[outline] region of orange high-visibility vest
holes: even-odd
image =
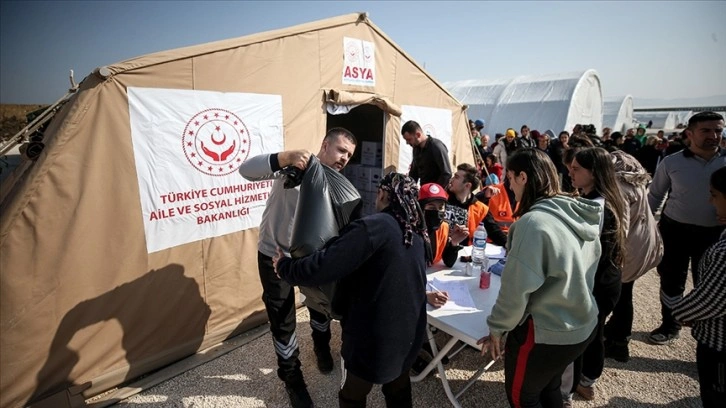
[[[435,235],[436,243],[436,252],[434,255],[433,264],[436,264],[442,260],[443,252],[448,241],[449,235],[449,224],[445,221],[441,223],[440,228],[436,232],[436,237]]]
[[[484,219],[489,211],[489,207],[480,201],[477,201],[468,207],[468,222],[469,236],[468,245],[472,245],[473,241],[473,236],[478,226]]]
[[[507,232],[509,228],[514,221],[513,213],[505,187],[503,183],[501,183],[494,186],[500,189],[500,193],[490,198],[489,203],[489,210],[492,212],[492,216],[503,231]]]

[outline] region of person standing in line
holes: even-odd
[[[523,124],[520,130],[520,136],[516,140],[516,149],[527,148],[532,148],[537,147],[537,140],[531,136],[529,127]]]
[[[480,152],[482,156],[483,159],[485,159],[492,153],[492,149],[489,144],[490,140],[490,136],[488,134],[484,133],[482,134],[481,135],[481,147]]]
[[[494,154],[488,156],[484,159],[484,163],[488,174],[492,174],[496,175],[500,182],[503,181],[503,166],[499,163],[499,159]]]
[[[660,279],[660,293],[662,322],[660,326],[651,332],[648,339],[652,344],[661,345],[669,343],[679,337],[681,326],[673,317],[671,312],[673,305],[683,294],[690,262],[694,285],[698,284],[699,280],[697,265],[704,251],[718,239],[724,229],[717,221],[715,210],[707,201],[709,190],[708,181],[711,174],[726,165],[726,150],[719,148],[720,137],[724,127],[724,119],[720,114],[706,111],[693,115],[689,120],[687,128],[684,132],[689,142],[688,147],[663,159],[657,169],[649,189],[648,198],[650,209],[655,215],[666,201],[660,218],[659,227],[664,246],[664,256],[657,268]]]
[[[263,292],[262,298],[267,312],[278,364],[277,376],[284,382],[291,406],[295,408],[312,407],[313,403],[306,386],[300,366],[298,342],[296,335],[296,307],[294,287],[281,279],[275,273],[272,261],[278,247],[289,253],[291,234],[299,193],[299,186],[294,188],[284,188],[285,177],[280,170],[290,166],[303,170],[307,167],[311,153],[305,150],[292,150],[271,154],[262,154],[246,160],[239,168],[240,175],[249,180],[274,179],[259,228],[258,256],[257,261]],[[317,156],[321,163],[340,171],[344,168],[354,153],[357,141],[351,132],[343,128],[333,128],[326,133]],[[330,320],[323,314],[308,307],[315,353],[319,370],[324,373],[332,371],[334,364],[330,349]]]
[[[477,341],[482,345],[482,356],[489,352],[494,360],[502,357],[505,348],[503,337],[506,333],[506,352],[504,358],[505,389],[511,407],[562,407],[562,397],[559,390],[564,369],[583,352],[596,333],[598,307],[591,292],[601,251],[599,237],[599,222],[602,210],[598,202],[562,195],[555,167],[547,155],[538,149],[522,149],[511,156],[507,164],[507,174],[519,204],[515,216],[521,217],[510,227],[506,264],[501,276],[501,289],[487,322],[490,334]]]
[[[564,154],[569,148],[569,143],[570,134],[566,131],[562,131],[558,136],[557,140],[552,141],[550,145],[551,157],[555,165],[556,170],[560,176],[562,191],[567,192],[571,191],[571,183],[569,179],[569,175],[568,170],[562,161]]]
[[[440,185],[446,185],[451,177],[452,173],[447,148],[440,140],[424,134],[420,126],[417,122],[410,120],[403,125],[401,132],[402,136],[408,145],[413,148],[413,153],[411,167],[409,174],[414,181],[419,181],[421,185],[429,183],[436,183]]]
[[[605,357],[621,362],[626,362],[630,359],[629,346],[634,315],[633,304],[633,289],[635,280],[658,265],[663,255],[663,243],[654,217],[649,210],[647,199],[647,186],[651,178],[637,159],[620,150],[609,152],[615,159],[614,165],[618,184],[627,203],[623,225],[627,230],[625,255],[623,264],[621,294],[604,329]]]
[[[433,260],[423,214],[418,203],[418,187],[410,177],[397,173],[390,173],[381,180],[376,199],[377,213],[352,222],[341,230],[340,236],[330,242],[323,248],[306,257],[295,259],[285,257],[279,249],[273,261],[276,271],[282,279],[293,285],[319,285],[339,280],[339,294],[345,303],[341,310],[343,374],[343,385],[338,395],[340,408],[365,407],[367,396],[374,384],[381,384],[387,408],[413,407],[409,371],[423,343],[426,329],[426,266]]]
[[[599,238],[602,250],[595,276],[593,292],[598,308],[598,323],[596,336],[586,349],[582,356],[575,360],[574,369],[575,391],[588,401],[594,399],[594,384],[601,376],[604,366],[604,337],[603,333],[605,320],[617,303],[621,290],[622,268],[625,250],[625,239],[627,227],[622,224],[625,214],[625,202],[616,179],[612,158],[604,148],[593,147],[583,149],[577,152],[570,166],[570,174],[573,185],[581,191],[583,198],[601,202],[604,211]]]
[[[726,277],[726,230],[716,243],[706,250],[698,265],[700,281],[689,294],[674,304],[673,313],[675,319],[688,326],[692,326],[692,335],[697,340],[696,359],[698,369],[701,398],[705,408],[722,407],[726,399],[726,337]],[[726,166],[714,171],[710,179],[711,202],[716,209],[718,220],[721,224],[726,224]]]

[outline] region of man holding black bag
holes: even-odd
[[[311,153],[305,150],[296,150],[270,154],[264,154],[253,157],[244,162],[239,169],[241,175],[249,180],[275,179],[266,204],[259,230],[258,257],[258,267],[263,290],[262,298],[267,312],[278,362],[278,377],[283,381],[293,407],[313,407],[312,401],[305,384],[300,366],[298,343],[295,331],[296,323],[294,287],[276,276],[272,263],[272,259],[278,247],[289,254],[292,228],[299,194],[299,186],[294,188],[285,188],[286,177],[281,170],[292,167],[303,170],[307,167]],[[341,128],[333,128],[326,133],[317,157],[321,163],[341,172],[353,155],[357,142],[353,134],[348,130]],[[326,315],[309,308],[314,346],[319,370],[325,374],[333,370],[333,360],[330,351],[330,321]]]

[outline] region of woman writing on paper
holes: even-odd
[[[508,160],[506,168],[508,180],[519,205],[515,215],[520,218],[510,227],[507,248],[508,259],[501,279],[501,288],[497,300],[487,321],[490,334],[479,340],[483,355],[489,351],[495,360],[503,355],[504,345],[503,337],[506,332],[505,385],[508,400],[512,406],[529,406],[562,407],[562,399],[559,388],[562,374],[567,365],[583,352],[594,336],[597,323],[597,307],[592,292],[595,274],[600,256],[599,225],[601,205],[586,199],[569,197],[560,192],[558,177],[553,162],[544,152],[529,148],[514,153]]]

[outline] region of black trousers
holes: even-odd
[[[697,345],[697,365],[702,402],[705,408],[710,408],[723,407],[726,400],[726,351],[717,351],[699,342]]]
[[[633,290],[635,281],[622,283],[620,297],[613,310],[611,315],[604,328],[604,338],[611,341],[624,342],[629,341],[632,334],[632,326],[634,317],[633,302]]]
[[[362,408],[366,406],[367,396],[372,388],[373,384],[345,370],[345,381],[339,393],[339,404],[340,408]],[[412,407],[412,400],[411,385],[408,368],[397,378],[392,381],[382,385],[382,392],[384,395],[387,408],[408,408]]]
[[[660,294],[663,328],[670,333],[678,332],[681,328],[680,323],[676,322],[671,313],[672,306],[684,293],[688,267],[690,263],[694,285],[699,281],[697,270],[698,263],[706,249],[717,241],[724,227],[705,227],[681,223],[661,215],[659,227],[664,246],[664,255],[657,269],[660,279]]]
[[[564,370],[575,358],[583,353],[588,344],[594,338],[595,330],[586,341],[572,345],[551,345],[534,343],[534,332],[533,321],[531,317],[518,326],[507,335],[504,366],[505,380],[505,388],[510,405],[515,408],[524,407],[555,407],[559,408],[563,406],[563,399],[560,391],[561,379]]]
[[[294,287],[278,277],[275,273],[270,257],[258,252],[258,266],[261,283],[263,287],[263,293],[262,297],[270,323],[270,328],[277,357],[278,365],[277,373],[279,378],[289,384],[297,384],[304,383],[300,366],[298,342],[296,334],[296,311]],[[312,328],[313,341],[316,349],[330,350],[329,344],[331,336],[330,327],[330,321],[327,316],[308,307],[310,315],[310,324]]]

